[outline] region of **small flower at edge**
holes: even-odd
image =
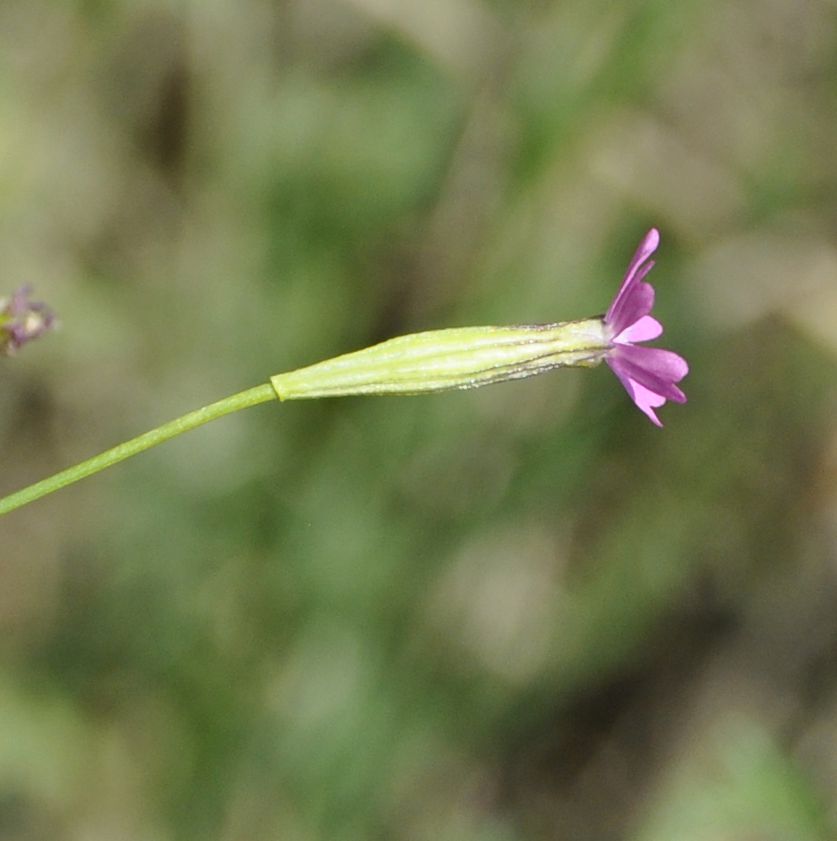
[[[639,409],[645,413],[657,426],[663,426],[654,410],[660,407],[668,400],[679,403],[686,403],[686,396],[676,384],[688,374],[689,366],[683,358],[671,351],[639,344],[659,337],[663,332],[663,326],[649,314],[653,307],[655,295],[654,288],[644,280],[655,264],[650,258],[661,242],[657,229],[651,229],[642,240],[630,263],[620,288],[604,317],[604,321],[610,345],[606,361]]]
[[[11,355],[29,341],[37,338],[55,326],[55,316],[48,306],[42,302],[32,301],[30,297],[32,290],[30,286],[24,286],[16,290],[9,298],[0,298],[0,354]]]

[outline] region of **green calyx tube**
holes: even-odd
[[[280,400],[305,399],[357,395],[419,394],[455,389],[468,389],[499,382],[528,377],[559,367],[592,367],[600,363],[611,347],[602,318],[539,325],[468,327],[429,331],[397,337],[363,349],[271,377],[271,383]]]

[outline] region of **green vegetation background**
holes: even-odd
[[[837,832],[837,7],[828,0],[481,2],[477,0],[86,0],[2,0],[0,7],[0,278],[5,292],[27,281],[61,313],[62,330],[0,365],[0,490],[6,493],[170,418],[285,370],[405,332],[455,325],[554,321],[603,312],[641,235],[654,224],[664,235],[654,279],[666,343],[691,361],[687,407],[666,406],[663,431],[650,426],[606,369],[563,372],[471,393],[263,406],[221,421],[3,519],[0,525],[0,839],[443,841],[829,839]]]

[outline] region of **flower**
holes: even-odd
[[[649,314],[653,307],[655,295],[654,288],[644,280],[655,264],[649,259],[659,245],[660,237],[657,229],[651,229],[641,242],[629,265],[621,286],[604,317],[606,333],[611,345],[605,360],[621,382],[636,405],[658,426],[663,426],[654,411],[669,400],[679,403],[686,403],[686,396],[676,384],[687,375],[689,368],[685,360],[672,351],[637,344],[658,338],[663,333],[663,326]]]
[[[55,316],[47,305],[41,302],[31,301],[30,296],[32,291],[29,285],[20,288],[7,298],[0,298],[0,353],[11,355],[27,342],[36,338],[55,326]]]

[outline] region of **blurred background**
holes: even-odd
[[[664,407],[659,431],[638,412],[608,369],[570,370],[477,391],[421,397],[268,404],[222,420],[8,516],[0,524],[0,837],[3,841],[415,839],[419,841],[801,841],[837,838],[837,6],[833,0],[561,0],[203,0],[3,0],[0,4],[0,293],[30,281],[61,316],[61,329],[0,363],[0,492],[7,493],[173,417],[286,370],[409,331],[475,324],[545,322],[604,312],[638,240],[652,224],[663,232],[654,280],[666,344],[689,358],[688,405]]]

